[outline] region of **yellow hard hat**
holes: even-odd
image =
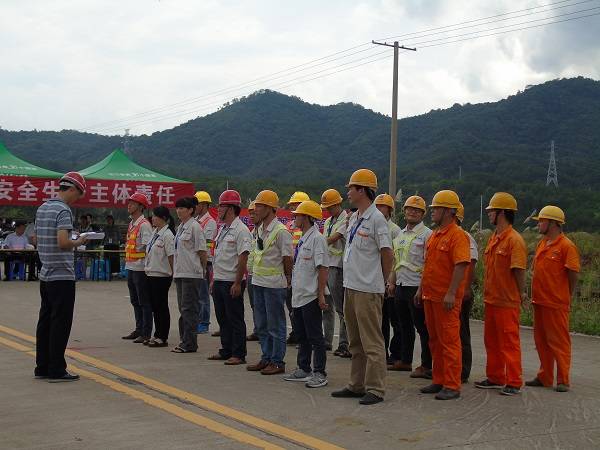
[[[255,201],[251,201],[247,209],[249,210],[247,211],[251,211],[255,209]]]
[[[326,208],[342,203],[343,199],[338,191],[334,189],[328,189],[324,191],[321,197],[321,207]]]
[[[422,197],[415,195],[408,197],[405,202],[403,208],[410,207],[420,209],[425,212],[426,210],[426,203],[425,201]]]
[[[275,208],[279,208],[279,198],[277,194],[273,191],[269,190],[264,190],[259,192],[254,202],[256,204],[261,204],[269,206]]]
[[[306,215],[318,220],[322,220],[322,210],[318,203],[311,200],[307,200],[300,203],[296,209],[291,213],[296,215],[299,214]]]
[[[462,223],[464,219],[465,211],[464,204],[463,206],[462,202],[459,202],[459,205],[456,212],[455,217]]]
[[[497,192],[491,197],[489,204],[486,208],[486,210],[498,209],[505,210],[510,210],[517,211],[517,202],[515,198],[511,194],[504,192]]]
[[[565,224],[565,216],[564,211],[560,208],[556,206],[549,205],[542,208],[539,214],[535,217],[533,217],[534,220],[547,219],[556,221],[560,224]]]
[[[374,172],[368,169],[357,169],[352,175],[346,186],[346,187],[350,187],[351,185],[367,187],[376,190],[378,186],[377,182],[377,178]]]
[[[443,190],[436,193],[433,198],[430,207],[441,207],[454,209],[458,209],[460,202],[458,195],[454,191],[448,190]]]
[[[384,205],[389,207],[393,210],[395,208],[395,204],[394,200],[391,195],[390,195],[386,193],[382,193],[384,194],[379,194],[375,199],[375,205]]]
[[[300,191],[296,191],[290,198],[287,204],[298,204],[302,202],[310,200],[309,195],[304,192]]]
[[[205,191],[197,191],[195,194],[195,196],[199,203],[203,203],[204,202],[208,203],[212,203],[212,201],[210,195]]]

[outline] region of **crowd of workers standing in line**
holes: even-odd
[[[204,191],[176,200],[177,228],[166,206],[153,207],[151,224],[143,213],[151,208],[147,196],[135,192],[128,201],[129,224],[125,248],[128,287],[135,320],[135,329],[123,338],[152,347],[168,347],[170,321],[168,294],[171,283],[175,282],[179,315],[179,344],[170,350],[175,353],[194,353],[198,349],[197,334],[208,332],[211,294],[219,329],[221,349],[207,358],[229,365],[246,364],[246,340],[259,340],[261,359],[245,368],[266,375],[283,374],[283,379],[315,388],[327,385],[327,351],[333,349],[334,323],[339,320],[339,344],[333,355],[351,358],[349,383],[330,394],[337,398],[358,398],[360,404],[369,405],[384,401],[386,371],[407,371],[412,378],[430,379],[432,383],[419,390],[443,401],[458,398],[463,384],[469,381],[472,360],[469,315],[473,300],[472,283],[479,250],[473,237],[461,228],[465,210],[457,194],[450,190],[437,191],[429,205],[434,231],[422,223],[428,208],[425,199],[414,194],[403,203],[404,229],[392,222],[395,202],[389,194],[377,194],[377,177],[370,169],[359,169],[352,174],[346,186],[352,212],[343,210],[341,193],[334,189],[324,191],[319,205],[302,192],[295,192],[288,203],[294,219],[287,227],[276,218],[280,202],[276,192],[261,190],[247,209],[254,226],[252,232],[239,218],[243,203],[237,190],[225,190],[218,199],[218,222],[209,214],[210,196]],[[519,395],[523,382],[519,328],[519,309],[533,303],[535,343],[541,367],[527,387],[554,387],[556,365],[556,392],[568,392],[571,357],[569,309],[580,268],[578,249],[561,231],[566,218],[560,207],[545,206],[536,218],[541,236],[533,259],[532,294],[528,299],[526,282],[527,252],[524,240],[513,227],[518,202],[510,193],[494,193],[486,210],[494,231],[484,252],[484,341],[486,352],[486,379],[474,383],[476,388],[497,389],[504,395]],[[67,373],[64,353],[72,322],[75,288],[72,250],[86,241],[82,238],[71,240],[72,218],[69,206],[85,193],[85,178],[71,171],[61,178],[59,196],[39,207],[36,217],[36,232],[42,267],[39,275],[42,302],[37,330],[37,355],[35,376],[55,382],[76,380],[79,376]],[[254,331],[247,337],[243,295],[247,288],[253,313]],[[286,344],[298,344],[297,367],[286,373]],[[421,343],[420,364],[413,371],[413,351],[417,333]],[[286,306],[293,330],[287,340]],[[318,225],[325,209],[329,214],[321,231]]]

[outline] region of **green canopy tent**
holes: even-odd
[[[144,167],[134,162],[121,149],[117,149],[96,164],[78,171],[87,179],[87,189],[85,197],[76,206],[97,207],[126,207],[129,196],[137,191],[146,195],[149,199],[152,206],[162,205],[173,208],[176,199],[183,196],[190,196],[194,194],[194,187],[192,183],[164,175]]]
[[[58,189],[58,181],[62,174],[57,172],[42,168],[17,157],[13,154],[0,142],[0,205],[21,206],[36,206],[42,203],[46,200],[55,196]]]

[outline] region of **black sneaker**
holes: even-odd
[[[475,382],[474,384],[476,388],[485,389],[501,389],[505,386],[491,382],[488,378],[484,380],[479,382]]]
[[[333,391],[331,394],[332,397],[339,398],[363,398],[365,395],[365,393],[360,393],[352,391],[351,390],[347,388],[343,388],[343,389],[337,391]]]
[[[435,395],[435,399],[440,400],[447,400],[456,399],[460,397],[460,392],[451,389],[443,388],[440,392]]]
[[[364,405],[371,405],[376,404],[383,401],[383,398],[377,395],[370,392],[368,392],[359,400],[359,404]]]
[[[298,344],[298,341],[294,333],[290,333],[286,341],[286,344],[290,345],[294,345]]]
[[[80,379],[80,376],[75,374],[71,374],[67,372],[64,372],[66,373],[59,377],[48,377],[48,382],[51,383],[67,382],[76,381]]]
[[[520,388],[507,385],[500,391],[500,395],[511,396],[517,395],[521,393]]]
[[[138,338],[141,334],[138,332],[134,330],[128,335],[122,337],[122,339],[128,340],[132,340]]]
[[[543,383],[537,377],[533,379],[525,382],[525,385],[529,387],[544,387]]]
[[[443,388],[444,387],[440,384],[431,384],[420,389],[420,392],[426,394],[436,394],[440,392]]]
[[[43,372],[38,372],[37,370],[35,371],[34,372],[34,378],[37,379],[48,379],[49,377],[49,375],[47,373]]]

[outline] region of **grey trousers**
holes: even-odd
[[[180,312],[179,327],[180,342],[179,347],[187,351],[196,351],[198,347],[197,342],[197,330],[199,319],[199,299],[202,294],[202,285],[206,280],[198,278],[174,278],[176,287],[178,307]]]
[[[348,350],[348,340],[343,310],[344,306],[343,270],[343,268],[329,267],[328,284],[330,295],[325,297],[329,307],[327,310],[323,311],[323,325],[325,337],[325,341],[328,346],[333,346],[334,327],[336,312],[339,319],[339,338],[338,349],[343,350]]]

